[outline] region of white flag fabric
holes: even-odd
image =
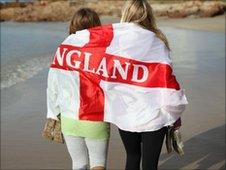
[[[60,45],[57,50],[51,64],[48,77],[47,98],[47,104],[48,108],[47,117],[57,119],[56,115],[60,113],[67,117],[77,120],[104,121],[112,123],[119,127],[120,129],[135,132],[153,131],[174,123],[181,115],[185,108],[185,105],[188,103],[185,95],[174,75],[169,51],[161,40],[152,32],[142,28],[134,23],[118,23],[116,24],[106,25],[76,32],[65,39]]]

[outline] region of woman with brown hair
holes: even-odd
[[[47,118],[51,118],[58,121],[58,116],[60,113],[61,124],[61,128],[68,150],[72,160],[72,165],[73,169],[80,170],[86,169],[99,170],[104,170],[106,167],[106,161],[108,146],[109,136],[110,130],[109,123],[99,121],[77,120],[73,119],[76,106],[79,101],[74,101],[73,96],[77,95],[70,91],[70,83],[67,82],[67,76],[72,77],[74,73],[65,72],[60,74],[65,77],[65,82],[67,83],[62,82],[58,83],[57,77],[49,71],[48,82],[47,95],[47,99],[48,109]],[[79,34],[79,31],[93,27],[100,26],[101,24],[100,20],[96,12],[88,8],[83,8],[76,11],[70,23],[69,32],[70,36],[73,36],[73,34]],[[72,87],[75,91],[79,90],[77,86]],[[84,92],[89,90],[83,89]],[[79,100],[78,96],[75,100]],[[59,107],[63,105],[66,107]],[[62,102],[62,98],[64,99]],[[57,100],[61,100],[60,102]]]
[[[147,129],[142,132],[138,132],[123,130],[119,127],[119,132],[125,148],[127,156],[126,163],[126,170],[139,170],[140,168],[141,156],[142,158],[142,170],[155,170],[158,166],[158,162],[165,134],[167,130],[166,126],[162,125],[162,127],[153,128]],[[164,49],[166,51],[170,51],[169,43],[168,43],[167,39],[163,33],[159,30],[156,24],[152,9],[149,3],[145,0],[128,0],[125,5],[122,12],[121,22],[133,23],[138,26],[150,31],[154,33],[156,40],[158,44],[163,43]],[[181,126],[180,121],[180,117],[174,124],[174,128],[178,128]],[[177,107],[173,107],[174,111],[178,109],[181,113],[184,109],[184,105]],[[164,120],[164,115],[163,113],[161,119]],[[128,119],[128,124],[131,123]],[[153,120],[153,126],[155,123]],[[158,48],[156,44],[156,48]]]

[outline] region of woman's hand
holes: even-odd
[[[179,118],[173,125],[174,130],[176,130],[180,128],[181,126],[181,118]]]

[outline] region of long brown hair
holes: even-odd
[[[70,22],[69,30],[69,34],[72,34],[76,32],[77,31],[90,28],[93,27],[102,25],[101,24],[101,22],[97,13],[93,10],[89,8],[82,8],[78,10],[77,10],[74,14]]]
[[[132,22],[136,23],[141,26],[155,33],[158,38],[162,40],[168,49],[170,50],[169,44],[167,39],[166,37],[158,27],[157,27],[155,19],[151,5],[145,0],[127,0],[127,1],[122,11],[122,15],[121,22]]]

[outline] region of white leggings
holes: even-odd
[[[65,141],[70,155],[72,160],[72,164],[73,170],[85,170],[89,168],[93,168],[98,166],[105,167],[106,167],[106,162],[108,147],[108,139],[102,139],[104,140],[98,139],[92,139],[88,138],[65,135],[64,134]]]

